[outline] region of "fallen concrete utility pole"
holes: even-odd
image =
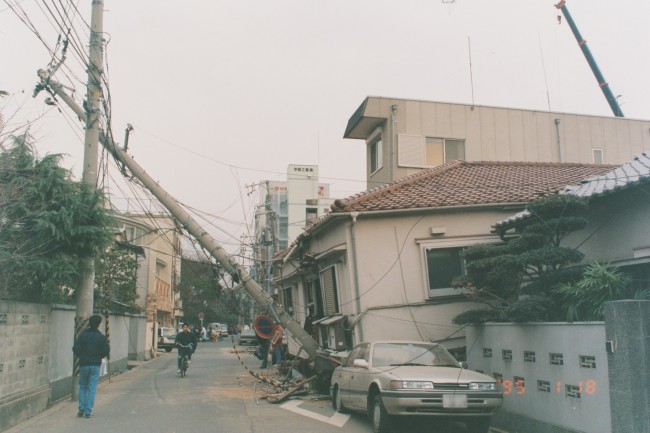
[[[316,342],[282,307],[275,305],[272,297],[237,263],[231,257],[216,240],[199,225],[181,205],[174,199],[147,174],[145,170],[111,140],[107,137],[102,137],[100,140],[105,148],[130,171],[132,175],[140,180],[143,184],[170,212],[187,232],[195,238],[224,268],[236,282],[241,282],[248,293],[257,303],[268,308],[282,325],[301,345],[312,360],[316,358],[318,346]]]
[[[188,233],[220,263],[236,282],[241,282],[248,293],[257,303],[269,309],[276,320],[280,322],[286,331],[299,342],[303,349],[311,359],[315,360],[317,356],[318,344],[281,306],[275,305],[272,297],[237,263],[230,256],[217,241],[198,224],[183,207],[149,176],[143,168],[129,155],[116,145],[111,138],[106,136],[101,132],[100,141],[104,147],[138,179],[162,204]],[[42,86],[51,86],[56,89],[56,94],[60,96],[65,93],[59,83],[54,82],[48,77],[41,76]],[[84,111],[70,98],[62,98],[76,114],[81,115]]]

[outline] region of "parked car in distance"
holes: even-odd
[[[218,337],[220,335],[221,329],[221,324],[216,322],[208,324],[208,328],[207,328],[210,335],[210,338]]]
[[[497,389],[497,383],[492,377],[463,368],[459,362],[440,345],[435,343],[404,341],[378,341],[361,343],[352,350],[343,364],[335,369],[332,376],[330,391],[333,407],[341,413],[347,409],[367,413],[375,433],[384,433],[389,431],[400,416],[450,417],[466,424],[468,433],[488,433],[492,414],[502,404],[503,396]]]
[[[229,335],[228,328],[227,324],[220,324],[220,336],[224,336],[226,337]]]
[[[245,329],[240,333],[238,343],[240,346],[249,345],[257,345],[257,336],[254,330],[250,329]]]
[[[174,344],[177,333],[176,329],[172,327],[158,327],[158,339],[157,348],[163,349],[167,352],[171,352],[174,347]]]

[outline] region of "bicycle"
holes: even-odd
[[[178,344],[176,345],[179,351],[179,357],[182,350],[182,353],[183,351],[181,366],[180,373],[181,378],[185,378],[186,372],[189,366],[189,359],[188,352],[190,352],[192,348],[193,347],[191,343],[187,345]]]

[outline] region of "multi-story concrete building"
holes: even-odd
[[[349,120],[343,137],[364,140],[367,147],[367,187],[372,188],[405,177],[425,169],[441,165],[452,160],[485,161],[564,162],[587,164],[623,164],[650,147],[650,121],[611,117],[483,106],[368,96]]]
[[[287,181],[264,181],[260,183],[258,207],[255,217],[255,260],[254,275],[263,286],[265,282],[270,282],[271,264],[270,260],[274,254],[285,249],[303,232],[304,228],[321,216],[328,212],[333,200],[329,198],[329,184],[319,183],[318,166],[314,165],[302,165],[290,164],[287,169]],[[269,292],[271,285],[267,285]]]
[[[123,213],[118,215],[121,230],[129,243],[143,247],[145,257],[140,260],[137,279],[137,290],[138,298],[136,302],[146,311],[147,320],[146,347],[150,348],[156,339],[157,328],[162,326],[171,327],[178,327],[183,318],[183,314],[179,291],[177,287],[180,280],[181,238],[180,231],[172,217],[165,214],[154,215],[150,214]]]

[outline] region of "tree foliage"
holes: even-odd
[[[95,272],[95,300],[102,304],[102,307],[113,312],[122,312],[137,313],[141,311],[141,307],[136,304],[137,297],[137,272],[139,265],[136,254],[126,244],[114,243],[102,252],[101,256],[96,259]]]
[[[222,285],[223,272],[221,266],[208,261],[198,261],[183,257],[181,264],[181,281],[179,285],[186,323],[199,324],[198,313],[204,313],[204,324],[213,322],[226,323],[237,323],[238,317],[242,309],[249,305],[248,301],[233,293]]]
[[[477,323],[489,320],[514,321],[541,321],[554,319],[559,309],[552,291],[558,284],[575,279],[577,271],[569,266],[580,263],[584,255],[577,250],[561,246],[561,242],[571,233],[585,227],[587,223],[585,216],[588,207],[586,200],[570,195],[555,195],[542,198],[528,205],[527,210],[532,214],[517,227],[520,236],[508,238],[502,234],[503,243],[490,245],[483,244],[470,247],[464,253],[467,275],[453,280],[454,287],[465,289],[467,295],[477,301],[484,301],[499,314],[485,312],[465,313],[454,318],[455,323]]]
[[[73,298],[80,279],[80,258],[92,254],[100,256],[112,240],[111,217],[103,205],[102,191],[90,192],[82,183],[72,181],[70,172],[60,166],[62,156],[58,154],[49,154],[39,159],[36,154],[29,135],[14,137],[12,144],[0,152],[0,296],[4,298],[32,302],[70,302]]]
[[[568,282],[560,285],[553,292],[562,299],[562,310],[567,321],[585,321],[604,320],[604,306],[606,302],[625,299],[650,299],[650,289],[636,290],[631,287],[632,277],[622,271],[617,267],[612,267],[596,263],[592,263],[585,269],[580,280],[576,282]]]

